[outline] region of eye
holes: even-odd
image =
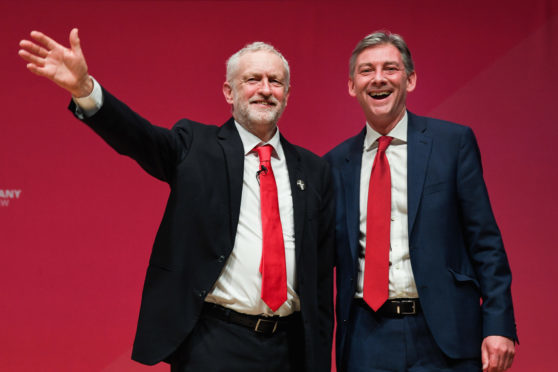
[[[280,87],[284,85],[282,81],[274,79],[271,79],[270,82],[271,85],[278,87]]]

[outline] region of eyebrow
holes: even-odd
[[[384,65],[399,65],[399,62],[395,61],[385,61],[381,64]],[[370,62],[365,62],[367,63],[362,63],[357,66],[358,68],[366,66],[373,66],[374,64]]]
[[[250,72],[252,73],[247,73],[241,76],[242,79],[245,79],[250,77],[261,78],[265,75],[264,73],[256,72]],[[280,74],[267,74],[268,78],[280,81],[284,81],[285,80],[285,76]]]

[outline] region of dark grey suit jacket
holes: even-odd
[[[151,175],[169,184],[170,193],[164,215],[155,240],[145,281],[138,324],[132,358],[146,364],[154,364],[167,358],[186,339],[196,323],[206,296],[216,281],[233,248],[240,210],[243,175],[244,154],[242,143],[232,118],[220,127],[201,124],[186,119],[178,121],[171,130],[152,125],[103,89],[104,103],[99,112],[83,121],[119,153],[131,157]],[[306,371],[329,371],[333,328],[333,280],[334,210],[332,185],[329,167],[324,160],[304,149],[291,144],[281,137],[291,183],[294,213],[297,291],[300,297],[305,346]],[[302,180],[306,187],[302,189],[296,185],[298,180]],[[71,102],[70,108],[73,112],[76,108]]]

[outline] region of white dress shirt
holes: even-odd
[[[213,302],[242,313],[260,315],[260,314],[285,316],[300,310],[300,303],[295,286],[296,280],[295,259],[294,222],[292,196],[288,171],[278,129],[269,142],[265,143],[235,121],[244,149],[244,167],[243,182],[239,220],[233,249],[218,279],[206,298],[206,302]],[[262,248],[262,228],[260,206],[260,190],[256,175],[259,168],[259,158],[254,147],[269,143],[273,148],[271,164],[277,184],[279,209],[285,247],[285,254],[287,274],[287,300],[274,314],[261,298],[261,275],[259,271]],[[93,115],[102,107],[103,101],[102,89],[97,81],[93,79],[94,87],[92,93],[86,97],[73,99],[80,109],[76,115],[89,117]]]
[[[390,236],[389,273],[389,298],[419,298],[415,283],[410,260],[408,228],[407,191],[407,135],[408,117],[406,112],[404,116],[388,135],[394,138],[386,150],[386,155],[390,166],[391,180],[391,213]],[[371,171],[378,147],[377,139],[382,135],[377,132],[367,123],[363,150],[360,183],[360,223],[359,244],[360,248],[359,261],[359,270],[356,297],[362,299],[365,262],[366,228],[368,193]]]
[[[239,312],[250,314],[272,314],[284,316],[300,309],[299,299],[295,289],[296,278],[295,263],[294,219],[292,197],[288,171],[286,161],[280,141],[279,129],[268,143],[264,143],[257,137],[235,122],[244,147],[244,173],[240,213],[234,247],[215,285],[207,296],[206,301],[214,302]],[[285,254],[287,274],[287,300],[274,314],[261,298],[261,275],[259,271],[262,248],[262,228],[260,206],[260,190],[256,175],[259,168],[259,157],[253,148],[264,144],[270,144],[273,148],[271,164],[277,184],[279,208],[285,246]]]

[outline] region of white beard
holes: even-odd
[[[264,108],[252,106],[248,101],[240,102],[235,98],[234,102],[235,114],[238,121],[247,127],[251,127],[255,125],[275,125],[279,119],[286,105],[274,99],[273,97],[267,100],[277,104],[274,106],[269,106],[268,108]]]

